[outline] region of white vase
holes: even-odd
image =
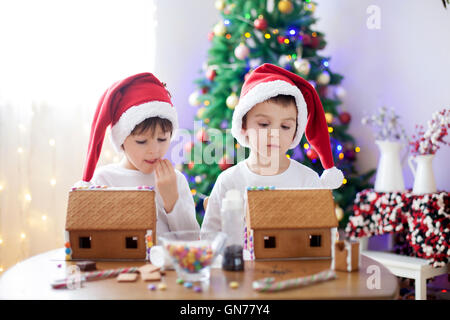
[[[409,165],[413,173],[414,177],[413,194],[419,194],[434,193],[437,191],[434,174],[432,166],[432,161],[434,157],[434,154],[430,154],[428,155],[419,155],[414,157],[410,156],[408,160]],[[417,163],[417,169],[414,167],[413,160]]]
[[[377,192],[401,192],[405,190],[402,169],[402,162],[400,158],[400,152],[404,146],[404,145],[399,142],[377,140],[376,143],[378,145],[380,152],[380,156],[378,164],[374,189]]]

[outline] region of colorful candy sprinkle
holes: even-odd
[[[148,284],[148,289],[152,291],[156,290],[156,286],[154,284],[150,284],[149,286]]]
[[[199,286],[194,286],[193,290],[196,292],[202,292],[202,288]]]
[[[191,282],[185,282],[184,285],[184,287],[189,288],[191,288],[193,286]]]
[[[179,277],[176,281],[176,283],[181,285],[182,284],[184,283],[184,280],[180,278]]]
[[[197,247],[175,244],[167,244],[166,247],[167,251],[172,257],[179,266],[185,271],[191,273],[195,273],[204,268],[208,266],[212,263],[213,255],[212,249],[209,245],[205,245]]]
[[[239,283],[235,281],[233,281],[229,283],[229,287],[233,289],[235,289],[239,287]]]
[[[158,285],[158,289],[161,290],[166,290],[167,286],[165,283],[159,283]]]

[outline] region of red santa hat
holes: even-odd
[[[327,123],[325,117],[324,111],[319,97],[315,89],[309,82],[297,75],[277,66],[270,64],[263,64],[252,72],[243,85],[238,105],[235,108],[233,115],[231,133],[242,146],[249,146],[246,138],[242,131],[242,119],[255,105],[278,95],[289,95],[295,98],[298,113],[297,122],[297,132],[289,149],[295,148],[300,142],[304,132],[309,143],[318,154],[324,169],[321,180],[324,187],[332,189],[337,188],[342,184],[344,176],[340,170],[335,167],[332,154]]]
[[[129,77],[115,83],[104,92],[97,106],[92,124],[87,156],[83,176],[83,181],[88,182],[91,180],[99,158],[107,127],[111,125],[110,138],[114,148],[118,153],[123,151],[121,147],[123,143],[137,125],[146,119],[152,117],[158,117],[168,119],[172,124],[174,133],[178,127],[178,121],[176,111],[172,104],[170,96],[164,85],[151,73],[141,73]],[[171,135],[173,140],[174,134]]]

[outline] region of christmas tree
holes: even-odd
[[[231,135],[224,132],[230,129],[233,110],[239,100],[240,90],[246,76],[263,63],[275,64],[299,75],[310,82],[316,89],[322,102],[329,128],[330,138],[335,164],[345,175],[344,184],[333,192],[336,204],[336,212],[342,228],[346,225],[356,193],[371,186],[369,180],[375,170],[360,175],[355,168],[355,160],[360,149],[352,136],[347,133],[351,117],[342,105],[346,92],[340,85],[343,77],[330,69],[330,57],[319,56],[318,51],[324,48],[326,44],[323,33],[312,28],[316,20],[314,13],[316,4],[310,0],[232,0],[216,0],[215,5],[221,13],[222,18],[208,35],[212,47],[208,50],[208,59],[204,65],[201,78],[196,81],[197,90],[190,95],[189,102],[192,106],[198,108],[195,119],[203,125],[193,133],[196,141],[187,143],[184,148],[188,157],[187,162],[182,169],[188,177],[189,183],[197,205],[197,219],[201,225],[203,218],[203,201],[210,193],[219,174],[224,170],[235,164],[239,153],[248,156],[249,150],[238,145]],[[287,156],[292,158],[313,169],[320,175],[323,170],[316,151],[310,147],[304,135],[298,147],[288,152]],[[207,163],[193,159],[202,159],[205,149],[218,150],[231,143],[234,149],[215,154],[215,163]],[[216,135],[219,129],[224,135]]]

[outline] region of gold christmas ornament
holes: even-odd
[[[235,108],[239,101],[239,99],[235,93],[234,92],[229,96],[228,96],[226,100],[226,104],[228,108],[233,110]]]
[[[311,66],[310,65],[309,61],[306,59],[305,59],[299,58],[301,59],[296,59],[294,62],[294,67],[296,71],[306,76],[309,74]]]
[[[332,123],[334,118],[333,116],[334,115],[328,112],[326,113],[325,114],[326,121],[329,125],[330,124]]]
[[[337,221],[341,221],[343,219],[344,215],[344,210],[338,205],[336,205],[335,211],[337,219],[339,220]]]
[[[200,105],[201,103],[199,99],[199,95],[198,91],[193,91],[195,92],[191,93],[188,99],[190,105],[196,107]]]
[[[315,9],[316,9],[316,5],[313,3],[305,3],[304,5],[304,9],[307,11],[309,11],[313,13],[314,13]]]
[[[318,75],[317,79],[317,84],[322,85],[328,85],[330,81],[331,78],[329,73],[326,71],[325,71]]]
[[[243,43],[241,43],[235,48],[234,53],[237,59],[242,60],[246,59],[248,56],[250,52],[249,48]]]
[[[206,109],[205,107],[201,107],[203,108],[199,108],[197,112],[197,116],[198,118],[202,118],[204,113]]]
[[[281,13],[288,14],[292,12],[293,10],[293,5],[291,1],[285,0],[283,0],[278,3],[278,9]]]
[[[224,36],[227,30],[225,24],[224,26],[223,22],[219,22],[214,26],[213,31],[215,36]]]
[[[215,1],[215,8],[218,10],[222,10],[224,9],[226,4],[224,0],[219,0]]]

